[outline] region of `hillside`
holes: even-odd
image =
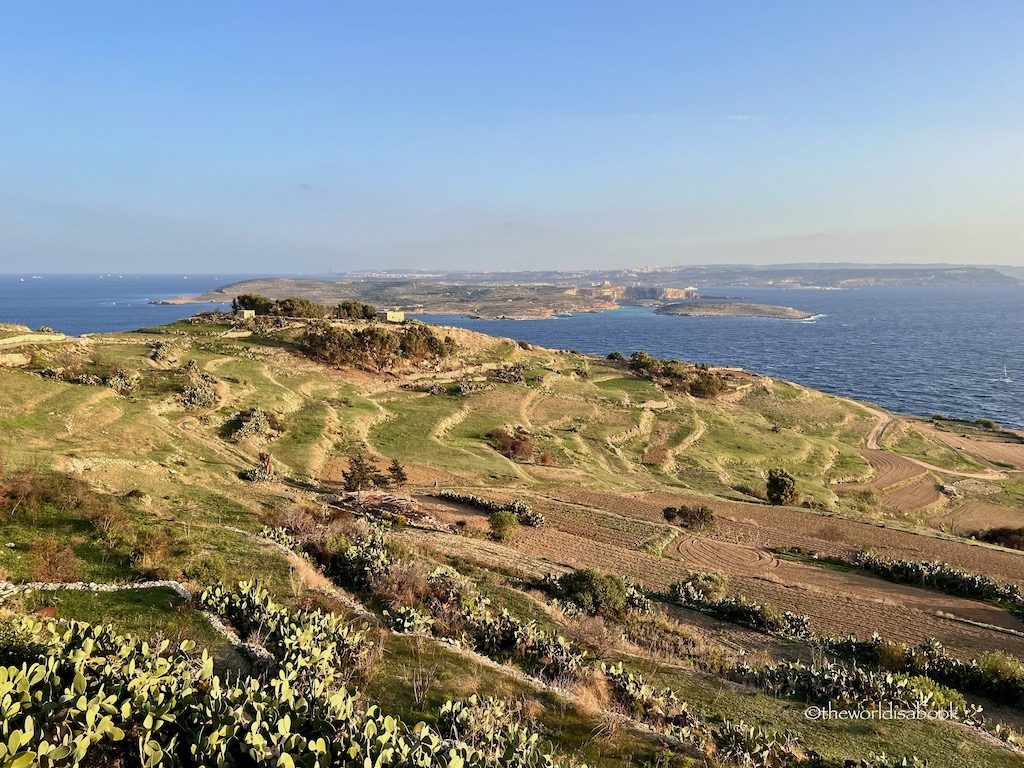
[[[1024,553],[968,539],[981,530],[1024,527],[1024,438],[988,425],[916,420],[751,373],[653,361],[587,357],[444,327],[432,333],[446,344],[427,345],[418,326],[339,322],[312,341],[306,325],[281,319],[238,326],[226,315],[130,333],[30,344],[24,367],[0,369],[0,458],[0,667],[48,660],[56,671],[46,694],[10,713],[9,732],[44,697],[67,696],[67,705],[36,716],[78,723],[46,734],[50,743],[80,731],[78,696],[122,698],[94,706],[111,720],[95,728],[86,765],[210,765],[220,753],[233,765],[336,765],[365,757],[382,765],[436,765],[750,765],[758,753],[771,765],[843,766],[845,760],[917,756],[941,767],[1021,765],[1012,743],[1024,716],[1024,598],[1011,585],[1024,583]],[[957,723],[925,718],[871,723],[806,719],[804,709],[828,704],[949,708]],[[99,622],[168,647],[134,645],[77,625],[61,636],[61,621]],[[154,727],[139,686],[167,692],[166,718]],[[785,469],[796,489],[770,505],[766,477]],[[915,563],[940,560],[971,574],[920,576]],[[358,490],[343,488],[357,456],[375,465]],[[12,765],[19,745],[0,732],[0,765]],[[216,711],[223,740],[198,736]],[[381,483],[394,460],[407,477]],[[202,744],[198,758],[180,745]]]

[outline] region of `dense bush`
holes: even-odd
[[[540,584],[541,588],[553,598],[554,602],[570,612],[579,612],[623,622],[629,614],[646,614],[652,611],[652,603],[643,591],[627,579],[618,575],[604,574],[588,569],[580,569],[557,577],[552,574],[546,575]]]
[[[375,318],[377,311],[374,306],[354,300],[349,300],[340,302],[332,313],[334,317],[339,319],[362,320],[371,320]]]
[[[489,517],[489,524],[492,538],[500,542],[508,540],[519,526],[519,522],[517,517],[513,512],[506,510],[502,510],[491,513]]]
[[[532,459],[536,449],[531,435],[521,427],[510,428],[500,427],[491,431],[488,436],[493,442],[495,449],[506,457],[524,461]]]
[[[273,313],[274,301],[268,297],[258,294],[242,294],[233,298],[232,303],[232,307],[234,311],[247,310],[252,310],[258,315],[265,315]]]
[[[1019,659],[1004,652],[992,651],[985,653],[978,659],[963,660],[947,653],[939,641],[929,640],[915,647],[900,642],[884,640],[877,633],[865,641],[852,636],[842,637],[818,637],[817,641],[825,651],[841,658],[910,675],[927,677],[938,683],[968,694],[979,695],[999,703],[1024,709],[1024,666]]]
[[[723,391],[725,384],[723,377],[713,372],[705,365],[698,364],[694,373],[686,383],[686,391],[692,396],[705,399],[712,399],[716,397]]]
[[[725,596],[728,585],[727,577],[723,574],[716,572],[702,572],[690,571],[686,578],[670,586],[670,594],[675,601],[683,603],[700,603],[718,600]]]
[[[302,297],[293,297],[277,300],[273,300],[260,294],[242,294],[232,299],[232,308],[237,311],[242,309],[255,311],[257,315],[273,315],[309,319],[321,319],[331,317],[339,319],[358,320],[371,320],[376,317],[377,309],[371,305],[354,300],[343,301],[333,308]]]
[[[774,468],[769,470],[766,483],[766,498],[772,505],[790,505],[795,503],[797,499],[796,481],[788,472],[780,468]]]
[[[299,348],[312,357],[327,364],[337,366],[352,366],[379,372],[393,366],[399,361],[412,362],[441,359],[452,354],[456,348],[456,343],[448,336],[439,339],[431,328],[421,324],[412,324],[399,333],[377,325],[353,330],[337,327],[327,324],[316,324],[307,328],[298,341]]]
[[[1024,528],[1004,527],[1000,527],[982,531],[978,531],[974,534],[974,538],[989,543],[995,544],[1013,549],[1024,550]]]
[[[831,663],[809,666],[799,662],[780,662],[756,667],[745,664],[736,666],[729,675],[736,681],[758,687],[770,694],[796,697],[819,704],[828,704],[860,711],[887,705],[909,710],[935,711],[945,709],[961,720],[974,723],[981,709],[970,705],[955,691],[937,686],[931,681],[921,681],[904,674],[888,672],[873,672],[857,666],[847,666]]]
[[[452,354],[456,349],[456,344],[450,336],[439,338],[429,326],[419,322],[410,322],[400,337],[399,346],[401,357],[412,361],[443,358]]]
[[[51,582],[70,582],[78,580],[83,564],[71,544],[56,538],[45,538],[33,542],[29,547],[27,558],[28,572],[30,581]]]
[[[679,507],[671,506],[664,508],[663,515],[666,521],[677,524],[685,529],[697,530],[709,527],[714,519],[714,513],[709,507],[702,505],[684,505]]]
[[[778,733],[739,722],[725,721],[716,725],[706,721],[690,710],[689,706],[671,689],[654,687],[637,674],[624,671],[623,665],[602,665],[600,669],[610,685],[613,698],[626,713],[686,743],[693,745],[699,752],[712,756],[717,762],[764,768],[794,764],[803,761],[796,736],[790,732]]]
[[[903,559],[888,560],[874,556],[870,551],[860,551],[850,559],[854,565],[891,581],[917,585],[956,595],[977,599],[1002,602],[1017,612],[1024,610],[1024,594],[1017,585],[994,580],[987,576],[956,568],[942,561],[914,561]]]
[[[562,575],[554,581],[552,590],[558,599],[569,602],[588,614],[621,620],[625,616],[627,609],[626,584],[622,577],[612,574],[602,574],[590,569],[580,569]]]
[[[657,380],[665,386],[686,392],[695,397],[711,399],[720,394],[725,388],[725,380],[721,375],[714,372],[705,364],[699,364],[692,366],[680,361],[659,359],[643,351],[638,351],[629,358],[629,365],[632,370]]]
[[[790,612],[782,612],[773,605],[756,603],[738,595],[725,597],[725,579],[719,574],[693,573],[686,579],[670,586],[670,598],[687,607],[727,621],[749,627],[758,631],[790,638],[810,639],[812,635],[807,616]]]

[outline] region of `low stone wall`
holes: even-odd
[[[65,334],[61,333],[29,333],[4,337],[0,338],[0,348],[15,347],[24,344],[28,344],[45,343],[65,340],[67,338]]]
[[[27,366],[31,361],[31,355],[23,352],[17,352],[13,353],[0,353],[0,368],[21,367]]]
[[[166,588],[170,589],[186,600],[191,600],[191,595],[187,588],[178,581],[170,580],[153,580],[149,581],[114,583],[78,582],[32,582],[22,583],[0,582],[0,600],[18,593],[27,593],[35,591],[80,591],[103,592],[107,593],[125,591],[160,588]]]

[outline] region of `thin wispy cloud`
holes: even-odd
[[[764,115],[756,114],[733,114],[726,116],[728,120],[740,122],[761,122],[766,119]]]

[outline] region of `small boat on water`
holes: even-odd
[[[1002,378],[999,380],[1005,383],[1011,383],[1014,381],[1009,377],[1006,365],[1004,363],[1004,369]]]

